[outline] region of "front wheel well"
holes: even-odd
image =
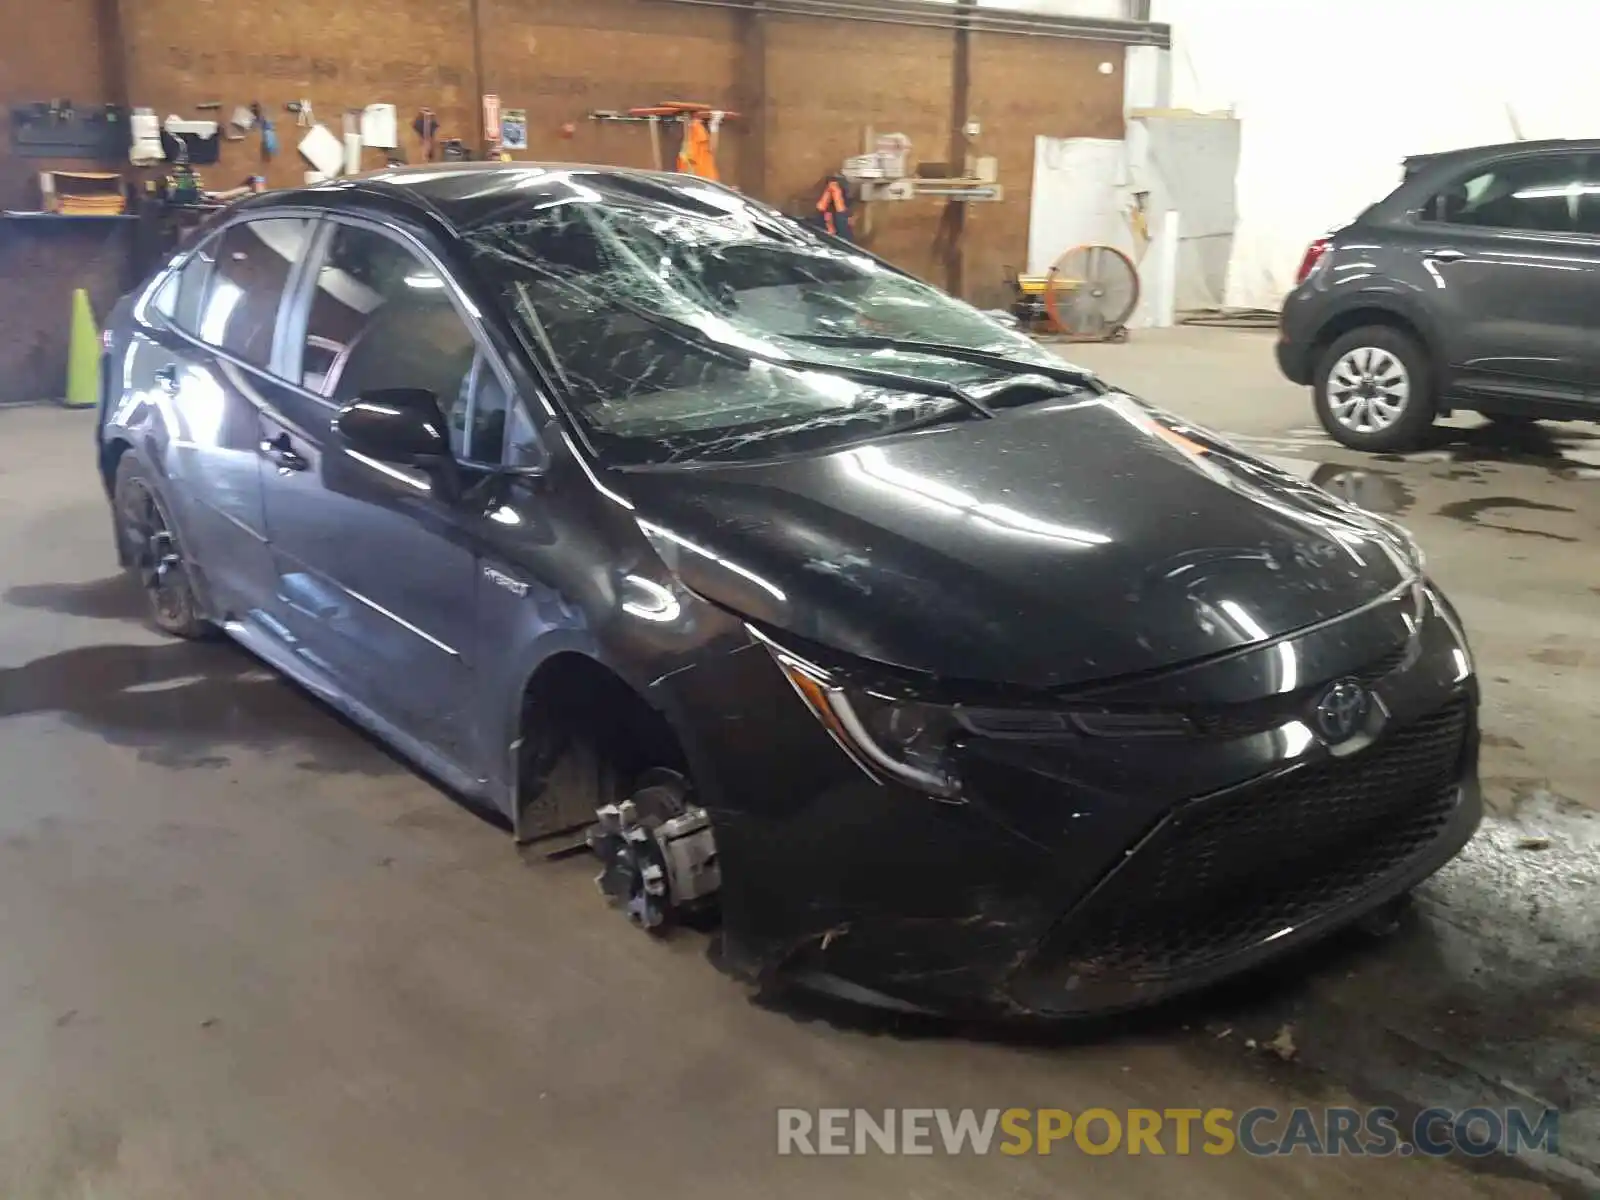
[[[131,447],[131,443],[121,438],[116,438],[101,447],[99,459],[102,482],[108,496],[113,492],[118,466],[122,457]]]
[[[624,679],[596,659],[577,651],[562,651],[543,662],[526,683],[520,702],[515,824],[519,841],[535,839],[593,822],[596,808],[623,798],[646,772],[660,767],[688,776],[686,753],[667,718]]]

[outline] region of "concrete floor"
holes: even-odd
[[[1486,688],[1486,774],[1493,815],[1467,855],[1427,888],[1415,912],[1386,940],[1359,935],[1184,1007],[1108,1027],[1051,1036],[911,1024],[833,1009],[759,1006],[711,966],[702,933],[650,941],[597,901],[585,861],[526,861],[493,829],[308,698],[228,646],[166,643],[137,622],[135,598],[113,573],[105,507],[88,463],[89,417],[44,408],[0,411],[0,1117],[0,1196],[17,1199],[690,1195],[720,1197],[1202,1197],[1359,1195],[1534,1196],[1600,1160],[1600,819],[1600,565],[1600,440],[1577,426],[1512,447],[1469,433],[1402,461],[1361,461],[1314,432],[1306,396],[1275,376],[1266,337],[1253,333],[1181,330],[1071,353],[1116,381],[1320,480],[1351,488],[1412,526],[1469,623]],[[1562,1155],[1538,1180],[1430,1161],[1139,1157],[779,1159],[773,1110],[781,1106],[1247,1107],[1347,1103],[1553,1105],[1563,1108]],[[1246,1047],[1289,1024],[1300,1051],[1291,1063]]]

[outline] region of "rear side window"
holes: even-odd
[[[197,331],[206,285],[209,280],[217,242],[212,240],[199,247],[176,273],[168,277],[155,301],[155,309],[179,328],[192,334]]]
[[[197,332],[201,339],[235,355],[254,366],[269,366],[279,305],[293,265],[305,254],[310,222],[300,218],[267,218],[229,226],[219,237]]]
[[[1585,187],[1584,158],[1577,155],[1551,155],[1505,161],[1456,181],[1433,196],[1423,210],[1422,220],[1459,225],[1533,232],[1569,233],[1578,230]]]

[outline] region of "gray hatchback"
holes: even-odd
[[[1519,142],[1409,158],[1401,186],[1343,229],[1311,244],[1283,309],[1276,357],[1290,380],[1313,387],[1318,418],[1330,435],[1347,446],[1370,451],[1399,451],[1419,444],[1436,417],[1459,407],[1505,421],[1600,418],[1600,141]]]

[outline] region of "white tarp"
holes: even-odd
[[[1594,136],[1600,125],[1600,73],[1593,70],[1594,47],[1600,43],[1600,5],[1563,0],[1525,0],[1514,6],[1453,0],[1153,0],[1151,19],[1172,24],[1171,102],[1175,107],[1234,111],[1243,123],[1237,186],[1239,217],[1225,296],[1231,306],[1275,308],[1289,287],[1306,244],[1390,192],[1400,180],[1400,160],[1410,154],[1516,139],[1518,125],[1526,138]]]

